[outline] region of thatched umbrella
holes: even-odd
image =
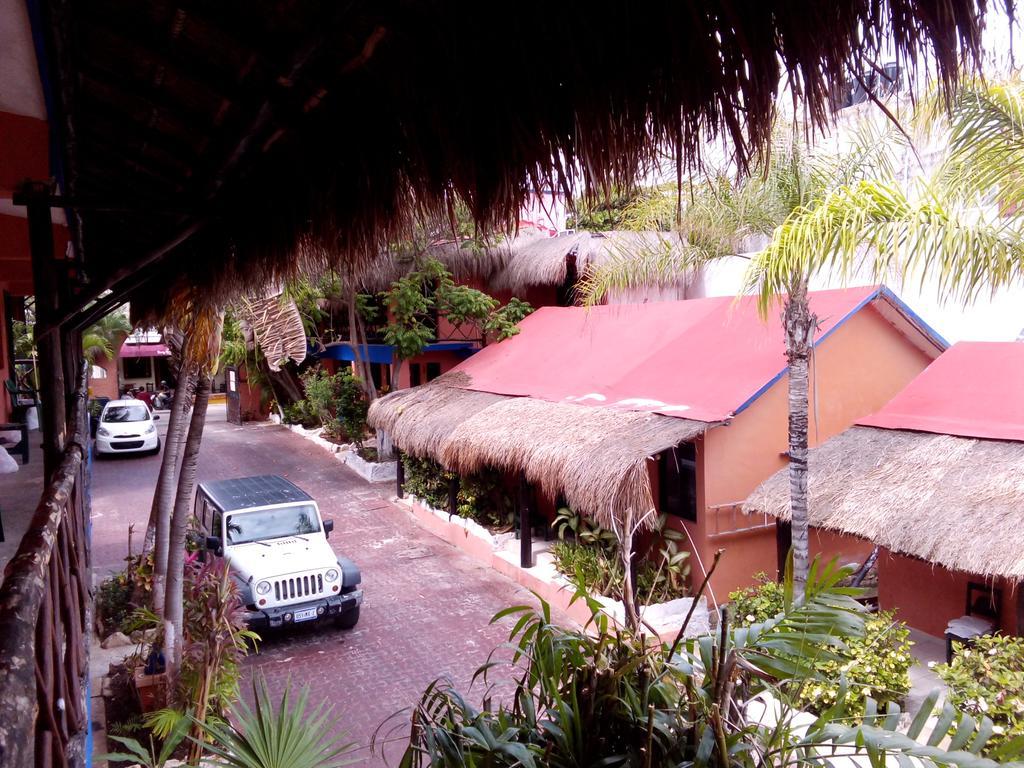
[[[897,553],[913,556],[956,570],[988,577],[1003,577],[1017,581],[1024,579],[1024,529],[1021,512],[1024,508],[1024,442],[980,439],[922,432],[855,426],[810,451],[809,514],[812,526],[859,536]],[[782,520],[789,520],[789,494],[787,473],[781,470],[757,488],[742,507],[748,513],[768,513]]]

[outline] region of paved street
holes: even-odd
[[[270,473],[283,475],[315,495],[325,516],[335,519],[334,548],[353,557],[362,568],[366,598],[359,625],[350,632],[329,627],[304,628],[266,638],[258,655],[248,658],[247,670],[261,670],[276,689],[288,681],[312,686],[311,702],[330,701],[342,726],[354,742],[367,745],[373,732],[388,716],[412,704],[431,680],[448,675],[465,691],[474,670],[485,661],[490,650],[506,640],[509,624],[488,626],[490,616],[506,606],[532,601],[532,594],[419,528],[406,513],[383,499],[394,488],[387,484],[371,486],[316,446],[282,427],[254,425],[241,428],[225,423],[223,406],[211,406],[199,468],[200,480]],[[146,526],[160,457],[120,458],[95,462],[93,486],[93,554],[97,575],[119,568],[127,550],[127,528],[134,522],[136,549]],[[381,758],[363,752],[369,764],[382,764]]]

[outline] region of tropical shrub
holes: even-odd
[[[560,537],[551,550],[556,568],[565,576],[581,581],[591,593],[622,600],[625,581],[624,567],[617,538],[613,532],[567,507],[559,508],[552,525]],[[649,602],[663,602],[688,595],[689,552],[679,548],[680,534],[667,525],[667,516],[660,515],[646,547],[636,552],[637,572],[637,592],[640,599]]]
[[[994,734],[989,743],[990,749],[996,749],[1017,739],[1024,740],[1024,638],[1000,635],[978,637],[973,646],[959,646],[951,664],[938,665],[934,670],[949,687],[949,699],[956,706],[977,717],[986,716],[994,722]]]
[[[337,768],[356,762],[350,756],[356,746],[348,742],[332,727],[331,709],[322,702],[310,710],[308,704],[308,688],[304,688],[294,698],[288,684],[278,704],[273,702],[265,680],[257,675],[252,683],[255,707],[251,708],[242,700],[231,706],[231,717],[224,721],[201,724],[206,741],[205,749],[218,759],[215,764],[235,768]]]
[[[580,584],[573,599],[584,601],[592,613],[590,631],[565,629],[553,623],[549,606],[542,602],[540,612],[521,605],[501,611],[493,620],[513,619],[508,644],[474,675],[487,684],[497,668],[516,682],[513,694],[477,709],[450,681],[439,680],[429,685],[412,713],[413,726],[401,765],[410,768],[585,766],[736,768],[827,763],[830,757],[860,754],[873,765],[884,765],[887,754],[922,758],[936,765],[991,766],[965,751],[948,755],[936,746],[946,733],[933,734],[927,745],[916,741],[936,702],[931,698],[906,733],[893,733],[901,720],[898,706],[890,706],[886,716],[875,717],[875,702],[856,712],[843,701],[800,730],[791,723],[787,709],[773,710],[775,723],[753,717],[747,703],[753,694],[779,693],[775,682],[810,677],[821,656],[842,650],[844,641],[863,633],[862,617],[848,591],[836,586],[845,573],[831,565],[811,572],[804,602],[785,601],[783,613],[763,623],[733,630],[726,623],[713,635],[667,646],[613,626]],[[987,741],[986,725],[946,709],[940,716],[958,724],[956,743],[950,747],[975,752]],[[374,737],[374,748],[410,731],[404,714],[392,729],[382,727]],[[832,651],[824,650],[822,638],[831,639]]]
[[[834,707],[841,692],[846,706],[857,709],[862,707],[868,697],[882,705],[902,701],[910,689],[909,670],[914,661],[910,651],[909,629],[889,611],[864,617],[864,636],[848,639],[843,657],[835,658],[823,657],[816,667],[817,676],[786,692],[798,706],[817,712]],[[762,573],[756,574],[757,586],[735,591],[729,595],[729,609],[734,622],[740,626],[763,622],[783,612],[786,599],[785,586]]]
[[[405,475],[404,490],[424,501],[437,510],[447,510],[449,502],[449,482],[454,479],[459,479],[456,503],[456,514],[490,528],[504,528],[511,523],[514,512],[514,504],[502,481],[502,476],[499,472],[491,470],[460,478],[457,474],[443,468],[440,464],[428,458],[419,458],[403,454],[402,459]]]
[[[306,398],[283,408],[286,423],[297,423],[307,427],[322,426],[327,439],[360,443],[366,435],[368,403],[360,380],[347,368],[332,375],[318,367],[309,370],[301,376]]]
[[[107,634],[114,631],[119,631],[129,634],[138,628],[135,612],[137,607],[149,604],[152,590],[153,554],[128,556],[125,567],[111,575],[102,581],[97,592],[95,605],[98,618]]]

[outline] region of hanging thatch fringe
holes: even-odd
[[[944,435],[855,426],[810,452],[809,503],[811,525],[864,537],[892,551],[913,556],[956,570],[982,575],[1024,580],[1024,527],[1021,512],[1024,508],[1024,443],[973,439]],[[770,514],[784,520],[790,519],[788,475],[784,469],[765,482],[748,498],[743,511]]]
[[[562,497],[572,508],[587,513],[604,524],[628,508],[643,512],[654,506],[647,459],[663,450],[693,439],[709,427],[706,423],[652,414],[504,396],[462,389],[440,379],[430,385],[396,392],[372,404],[369,419],[372,426],[389,431],[396,445],[412,455],[429,456],[464,475],[489,467],[512,472],[522,472],[550,498]]]

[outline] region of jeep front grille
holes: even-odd
[[[317,595],[323,592],[323,578],[321,574],[305,575],[280,579],[273,582],[275,600],[280,601]]]

